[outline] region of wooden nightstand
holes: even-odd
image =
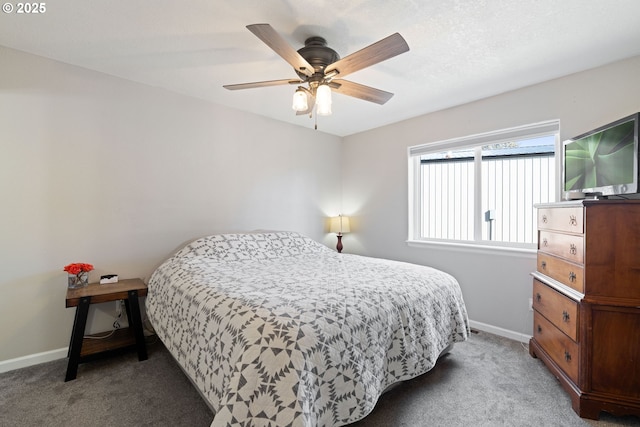
[[[85,287],[76,289],[68,289],[66,297],[66,307],[77,307],[70,343],[68,356],[69,360],[66,374],[65,382],[76,378],[78,365],[82,362],[84,357],[94,354],[134,345],[137,347],[138,359],[142,361],[147,359],[147,355],[138,297],[147,295],[147,287],[141,279],[125,279],[116,283],[108,284],[92,283]],[[90,304],[108,302],[117,300],[124,300],[128,319],[130,327],[116,330],[113,336],[106,339],[84,339],[85,328]]]

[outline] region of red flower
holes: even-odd
[[[78,275],[81,272],[88,272],[93,270],[94,269],[93,265],[85,263],[73,263],[66,266],[62,269],[70,274]]]

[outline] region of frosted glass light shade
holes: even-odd
[[[323,84],[318,87],[316,91],[316,111],[318,115],[324,115],[322,116],[331,115],[331,106],[332,102],[331,97],[331,88],[327,85]]]
[[[330,223],[330,232],[340,234],[350,232],[350,226],[349,217],[341,215],[336,217],[332,217]]]
[[[296,111],[306,111],[308,108],[307,96],[305,92],[299,89],[294,92],[293,99],[292,108]]]

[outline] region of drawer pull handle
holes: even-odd
[[[565,361],[570,362],[571,360],[571,355],[566,349],[565,352],[564,357]]]
[[[539,293],[536,294],[536,299],[538,303],[541,301],[541,294]]]
[[[539,334],[542,333],[542,329],[540,325],[537,326],[537,331]]]
[[[548,243],[547,238],[544,238],[543,241],[543,246],[546,246],[544,247],[548,246]]]
[[[570,316],[568,312],[567,311],[563,311],[562,316],[562,320],[565,322],[569,322],[570,318]]]
[[[569,275],[569,281],[572,282],[572,283],[576,281],[577,277],[575,273],[574,272],[570,272]]]
[[[548,221],[548,219],[546,215],[543,215],[542,218],[542,222],[546,224]]]
[[[546,261],[542,261],[541,264],[542,269],[546,269],[546,265],[547,265]]]
[[[570,254],[575,255],[577,254],[577,248],[575,244],[571,244],[569,250]]]
[[[571,226],[577,226],[577,219],[575,215],[570,215],[569,222]]]

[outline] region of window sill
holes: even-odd
[[[494,254],[502,256],[516,256],[530,258],[536,258],[537,252],[536,248],[515,247],[511,246],[485,245],[477,243],[469,242],[441,241],[428,240],[407,240],[406,242],[409,247],[437,249],[444,250],[461,251],[471,253]]]

